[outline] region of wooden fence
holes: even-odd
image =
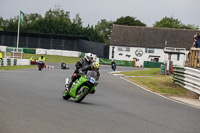
[[[200,48],[191,48],[190,54],[189,57],[189,64],[188,62],[187,66],[197,68],[197,67],[200,68]]]

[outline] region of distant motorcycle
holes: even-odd
[[[98,74],[94,71],[87,71],[89,72],[85,75],[83,75],[78,79],[74,82],[73,83],[71,88],[69,92],[65,89],[62,96],[63,98],[63,99],[67,100],[71,97],[73,97],[75,100],[75,102],[80,103],[89,93],[93,93],[95,92],[95,88],[98,84],[98,83],[95,79],[95,78],[97,75]],[[67,87],[69,82],[69,78],[66,78],[65,83],[65,87]]]
[[[45,64],[44,61],[38,61],[38,70],[41,71],[44,67]]]
[[[116,64],[113,63],[112,66],[112,70],[115,71],[116,69]]]
[[[61,64],[61,69],[69,69],[69,65],[68,67],[63,61]]]

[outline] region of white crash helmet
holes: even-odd
[[[85,55],[85,59],[88,61],[91,61],[92,63],[93,57],[92,53],[88,53]]]

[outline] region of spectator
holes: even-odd
[[[34,60],[33,55],[30,59],[31,63],[31,65]]]
[[[195,41],[196,39],[195,44],[195,48],[200,48],[200,34],[198,33],[197,32],[196,37]]]
[[[195,43],[195,48],[200,48],[200,37],[199,33],[197,33],[197,37]],[[198,53],[197,63],[199,63],[200,54],[200,50]]]
[[[193,39],[193,44],[191,48],[195,48],[195,43],[197,40],[197,35],[199,35],[198,31],[194,36]]]
[[[193,40],[193,44],[191,48],[200,48],[200,43],[199,45],[200,41],[199,39],[200,37],[199,32],[197,32],[194,36]],[[188,56],[189,57],[191,53],[191,51],[190,49]]]
[[[33,55],[30,59],[30,63],[33,65],[36,65],[37,63],[37,62],[33,57]]]
[[[0,61],[3,60],[2,54],[0,49]]]

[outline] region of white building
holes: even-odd
[[[177,65],[184,66],[189,50],[193,42],[193,38],[194,34],[198,31],[190,30],[182,30],[163,28],[151,28],[135,26],[113,25],[113,27],[111,35],[111,41],[109,55],[109,59],[132,61],[133,61],[133,57],[134,58],[140,59],[137,61],[137,66],[143,65],[145,60],[146,61],[165,62],[169,61],[173,61],[173,65]]]

